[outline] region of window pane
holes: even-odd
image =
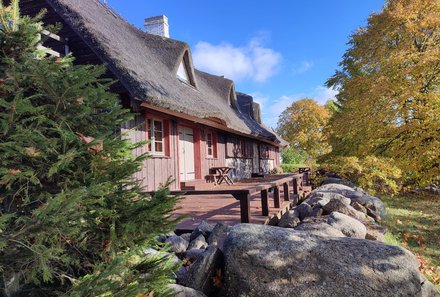
[[[188,74],[186,70],[186,66],[185,68],[184,63],[183,60],[179,66],[177,73],[177,77],[187,82],[189,82]]]
[[[212,135],[213,134],[209,133],[207,135],[207,142],[211,142],[212,140]]]
[[[154,134],[155,140],[158,141],[162,141],[163,135],[161,131],[156,131]]]
[[[155,151],[156,153],[160,153],[163,152],[163,146],[162,142],[155,142]]]
[[[212,148],[208,148],[208,156],[212,156],[213,154]]]
[[[162,130],[162,122],[160,121],[154,121],[154,127],[155,131],[159,131],[162,132],[163,128]]]
[[[147,123],[148,135],[148,139],[151,140],[152,138],[152,126],[150,118],[149,120],[148,118]]]

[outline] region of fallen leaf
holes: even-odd
[[[75,100],[75,102],[77,105],[81,105],[84,104],[84,98],[82,97],[78,98]]]
[[[213,283],[214,287],[219,288],[223,287],[222,286],[222,280],[221,269],[217,269],[215,274],[212,278]]]
[[[25,151],[28,156],[33,157],[37,157],[41,154],[40,153],[35,147],[28,147],[24,149],[26,150]]]

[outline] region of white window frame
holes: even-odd
[[[165,134],[164,136],[165,131],[164,122],[162,119],[154,118],[148,118],[147,120],[148,136],[148,150],[151,155],[156,156],[165,156]],[[162,151],[157,153],[156,149],[156,143],[161,143],[162,145]],[[162,131],[157,130],[155,129],[155,125],[156,121],[161,123]],[[162,136],[162,140],[157,140],[156,137],[155,132],[161,132]]]
[[[206,145],[207,151],[206,151],[208,159],[209,158],[214,158],[214,151],[215,147],[214,142],[213,132],[210,132],[210,131],[206,133]],[[211,149],[212,154],[209,154],[209,150]],[[208,135],[210,135],[210,140],[208,139]],[[209,145],[209,140],[211,143],[211,145]]]

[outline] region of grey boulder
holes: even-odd
[[[172,284],[168,286],[172,289],[175,297],[205,297],[207,296],[203,293],[199,291],[195,290],[191,288],[185,287],[181,285],[176,284]]]
[[[201,291],[207,295],[211,295],[216,289],[213,282],[213,278],[216,274],[218,269],[222,269],[221,268],[223,261],[223,253],[215,246],[210,246],[190,267],[187,274],[186,278],[181,281],[181,284],[199,291]]]
[[[387,245],[377,242],[346,237],[332,238],[315,236],[291,229],[260,225],[240,224],[233,228],[225,241],[225,275],[222,296],[282,297],[287,296],[363,296],[367,297],[386,296],[422,296],[422,287],[418,270],[418,260],[408,251],[399,247]]]
[[[361,222],[366,222],[368,221],[367,216],[363,213],[356,210],[352,207],[349,205],[344,204],[344,203],[337,199],[333,199],[323,207],[323,209],[325,214],[329,214],[333,212],[338,212],[347,215],[356,219],[360,221]]]
[[[226,236],[230,230],[231,228],[230,226],[223,223],[217,223],[213,229],[207,241],[208,245],[218,245],[216,246],[222,247],[223,241]]]
[[[303,223],[299,225],[295,228],[295,230],[300,231],[305,231],[312,235],[328,237],[345,237],[345,235],[339,230],[333,227],[326,223],[322,222],[317,222],[315,223]]]
[[[175,253],[182,253],[186,251],[188,247],[189,244],[190,243],[181,237],[176,235],[175,235],[168,237],[164,242],[170,245],[170,250]]]
[[[293,228],[297,226],[300,222],[299,216],[297,211],[295,210],[291,210],[282,215],[282,216],[278,224],[279,227],[289,228]]]
[[[305,219],[307,217],[311,216],[312,211],[312,207],[308,204],[306,203],[302,203],[294,209],[297,213],[299,218],[301,221]]]
[[[386,217],[386,209],[384,204],[379,198],[371,196],[367,194],[363,191],[345,185],[337,184],[331,183],[333,184],[326,184],[315,189],[315,191],[326,192],[331,192],[340,194],[351,199],[352,202],[356,201],[357,202],[364,206],[370,204],[374,205],[378,214],[382,219]]]
[[[191,241],[198,237],[199,235],[203,235],[206,238],[208,238],[215,226],[215,224],[211,224],[206,222],[207,221],[202,221],[193,231],[191,234],[190,239]]]
[[[188,249],[205,249],[208,245],[206,241],[204,236],[201,233],[197,238],[193,239],[189,244]]]
[[[367,233],[367,229],[364,224],[353,218],[344,214],[337,212],[332,212],[327,219],[327,223],[334,228],[342,232],[345,236],[356,238],[365,239]]]

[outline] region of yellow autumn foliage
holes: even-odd
[[[327,82],[328,86],[338,89],[340,93],[337,97],[340,110],[332,118],[328,128],[330,143],[333,149],[332,156],[356,156],[360,158],[370,155],[392,158],[401,169],[406,180],[413,180],[423,185],[440,180],[440,0],[389,0],[381,12],[370,16],[367,26],[358,30],[352,35],[349,48],[345,54],[341,63],[341,69]]]
[[[281,113],[278,123],[278,132],[283,138],[289,142],[292,147],[299,151],[306,152],[310,157],[315,158],[329,152],[330,148],[324,132],[324,128],[327,124],[330,117],[330,114],[327,108],[318,104],[314,99],[305,98],[298,101],[293,102],[288,108]]]

